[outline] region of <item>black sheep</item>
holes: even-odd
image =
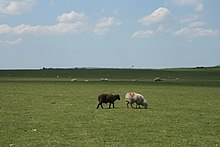
[[[120,100],[120,96],[118,95],[106,94],[102,94],[98,96],[98,99],[99,103],[97,107],[97,110],[101,104],[102,110],[103,108],[102,103],[106,103],[104,104],[109,103],[110,103],[109,106],[110,109],[112,107],[110,107],[112,103],[113,105],[113,109],[114,107],[114,103],[116,100]]]

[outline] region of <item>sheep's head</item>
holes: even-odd
[[[118,100],[120,100],[120,96],[118,95],[114,95],[114,97]]]
[[[144,106],[145,110],[148,106],[148,104],[146,100],[145,100],[142,105],[143,106]]]

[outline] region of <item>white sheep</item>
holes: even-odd
[[[149,107],[148,106],[148,103],[147,102],[143,96],[143,95],[133,92],[128,92],[127,94],[126,92],[125,98],[126,104],[128,109],[128,104],[130,104],[132,108],[134,108],[132,104],[135,103],[136,103],[136,109],[138,104],[139,107],[140,109],[140,105],[144,107],[145,108]]]

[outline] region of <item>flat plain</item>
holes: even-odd
[[[158,70],[148,69],[87,69],[57,70],[52,69],[38,70],[0,70],[0,146],[4,147],[13,146],[115,146],[201,146],[220,146],[220,68],[193,68],[191,69],[162,69]],[[126,108],[124,99],[125,93],[132,91],[140,93],[147,99],[149,105],[148,109],[138,109]],[[115,109],[108,109],[108,105],[104,105],[105,109],[95,109],[98,103],[97,96],[102,93],[111,93],[120,94],[121,100],[115,102]],[[160,77],[164,81],[156,82],[152,81],[156,77]],[[108,78],[108,81],[101,81],[100,78]]]

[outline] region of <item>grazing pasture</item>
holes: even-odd
[[[206,69],[174,69],[152,70],[109,69],[100,69],[54,70],[20,70],[0,71],[0,146],[4,147],[13,146],[115,146],[220,146],[220,72],[219,68],[208,68]],[[142,94],[148,102],[148,109],[138,109],[126,108],[124,97],[128,91],[134,91]],[[121,100],[115,102],[115,109],[109,109],[107,105],[103,104],[105,109],[95,109],[98,103],[97,96],[102,93],[107,93],[120,94]],[[160,77],[166,80],[158,82],[152,81],[156,77]],[[100,81],[100,78],[108,78],[110,81]],[[77,81],[70,80],[77,78]]]

